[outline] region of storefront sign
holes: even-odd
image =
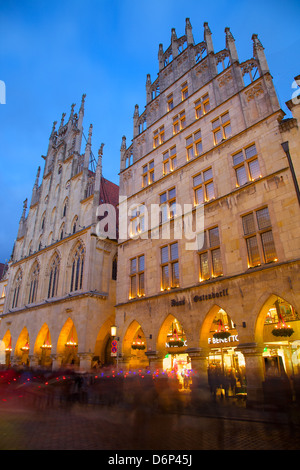
[[[213,338],[208,338],[208,344],[228,343],[235,342],[239,342],[238,335],[232,335],[227,338],[219,338],[211,337]]]
[[[171,307],[179,306],[181,305],[185,305],[185,298],[184,298],[180,300],[172,299],[171,302]]]
[[[212,294],[206,294],[199,296],[198,295],[194,296],[194,302],[203,301],[217,298],[229,296],[227,287],[226,289],[224,289],[215,293],[215,292],[210,293]]]

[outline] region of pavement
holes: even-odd
[[[0,450],[99,450],[111,452],[134,451],[162,451],[237,450],[300,450],[300,414],[297,407],[282,411],[274,410],[248,410],[243,403],[235,402],[225,403],[221,401],[209,404],[201,409],[187,406],[179,410],[154,410],[148,406],[119,403],[110,406],[97,403],[64,403],[44,400],[31,403],[21,397],[14,396],[0,399]]]

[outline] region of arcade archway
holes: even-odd
[[[79,365],[78,348],[78,338],[76,329],[73,321],[69,318],[65,323],[62,329],[58,339],[57,349],[57,353],[62,356],[61,365]]]
[[[38,359],[38,364],[43,367],[50,368],[52,367],[51,349],[52,349],[51,337],[49,328],[47,324],[44,324],[41,328],[40,332],[38,333],[34,348],[34,353]]]

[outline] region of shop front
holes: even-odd
[[[246,396],[245,361],[243,354],[237,350],[239,343],[238,333],[233,322],[223,309],[219,309],[212,322],[208,339],[209,356],[208,357],[208,379],[211,391],[214,396],[220,395],[231,396]]]

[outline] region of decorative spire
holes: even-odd
[[[85,102],[86,94],[83,94],[82,97],[81,104],[79,112],[79,114],[83,114],[84,112],[84,106]]]
[[[178,53],[177,35],[175,29],[176,28],[172,28],[171,33],[171,39],[172,55],[173,59],[177,57]]]
[[[163,44],[159,44],[158,58],[159,62],[159,71],[161,71],[164,67],[164,57],[163,48]]]
[[[63,127],[64,123],[64,119],[66,115],[66,113],[62,113],[62,116],[59,129],[61,129]]]
[[[147,105],[151,100],[151,78],[150,74],[147,74],[146,85],[146,89]]]
[[[238,57],[236,49],[235,42],[234,38],[231,32],[229,27],[227,27],[225,28],[226,40],[226,47],[230,54],[230,60],[231,64],[236,61],[238,61]]]
[[[212,39],[212,34],[207,22],[204,22],[204,41],[206,42],[207,48],[207,54],[214,52],[213,44]]]
[[[50,136],[50,138],[51,140],[56,132],[55,130],[57,122],[58,121],[54,121],[53,124]]]
[[[28,201],[27,197],[23,203],[23,210],[21,218],[21,220],[24,220],[26,215],[27,206],[28,202]]]
[[[72,104],[71,106],[71,110],[69,120],[69,122],[72,122],[73,121],[74,109],[76,105],[77,104]]]
[[[121,171],[125,169],[126,165],[125,157],[126,149],[126,136],[123,136],[120,150],[120,169]]]
[[[261,74],[263,74],[270,71],[268,65],[264,51],[264,48],[261,42],[258,38],[258,34],[254,34],[252,35],[253,47],[253,54],[254,58],[256,58],[259,63],[259,66]]]
[[[187,43],[189,45],[194,45],[194,40],[193,36],[191,23],[189,18],[186,18],[185,35],[186,33]]]

